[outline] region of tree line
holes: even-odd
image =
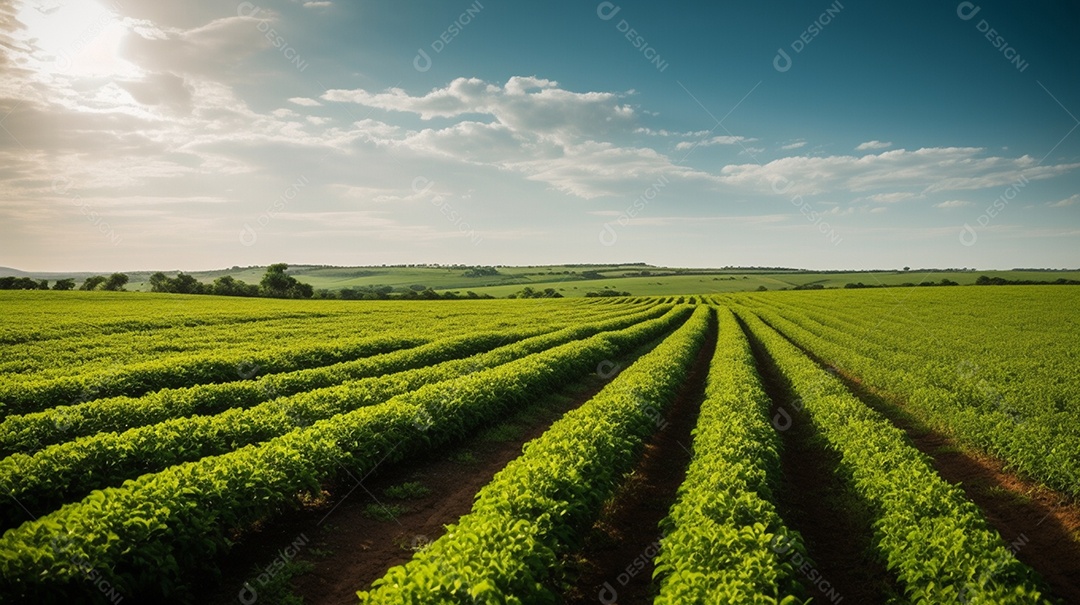
[[[0,290],[48,290],[67,291],[75,289],[75,279],[67,278],[58,280],[50,287],[46,279],[36,280],[26,277],[2,277],[0,281]],[[115,273],[109,276],[92,276],[87,278],[78,289],[83,291],[96,290],[121,291],[128,282],[128,276],[122,273]]]
[[[152,292],[188,294],[201,294],[227,296],[258,297],[300,299],[311,298],[314,294],[314,288],[309,284],[303,283],[286,273],[288,265],[283,263],[269,265],[259,284],[250,284],[227,275],[217,278],[210,284],[205,284],[190,275],[180,272],[173,278],[161,272],[154,273],[149,280]]]

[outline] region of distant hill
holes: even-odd
[[[421,265],[361,266],[291,265],[287,273],[319,290],[336,291],[347,288],[388,286],[396,290],[430,288],[437,291],[475,292],[503,298],[518,292],[526,286],[536,290],[551,288],[568,297],[584,296],[591,291],[614,290],[640,295],[708,294],[762,289],[775,290],[811,287],[842,288],[846,285],[861,283],[868,286],[919,284],[947,279],[963,285],[972,284],[982,275],[1013,280],[1053,281],[1060,278],[1080,279],[1080,270],[1021,269],[1006,271],[980,271],[968,268],[855,271],[814,271],[783,267],[747,267],[687,268],[655,266],[644,263],[586,264],[519,266]],[[226,274],[250,284],[258,284],[266,270],[265,266],[235,266],[225,269],[185,272],[206,284]],[[77,283],[96,273],[82,272],[30,272],[0,266],[0,277],[27,277],[37,280],[75,279]],[[148,278],[156,271],[123,271],[130,277],[127,290],[149,290]],[[177,270],[163,270],[167,275],[174,276]]]

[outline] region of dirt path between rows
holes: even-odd
[[[621,364],[612,369],[605,366],[605,378],[592,374],[527,412],[509,417],[507,422],[481,432],[462,443],[401,464],[371,477],[359,477],[327,490],[325,500],[303,510],[290,512],[242,537],[221,565],[222,579],[205,602],[217,605],[234,604],[252,599],[249,591],[241,595],[245,582],[258,589],[256,566],[264,569],[278,560],[291,560],[291,555],[275,558],[275,553],[288,553],[290,544],[300,544],[295,560],[313,564],[311,571],[296,576],[290,583],[292,592],[308,605],[356,603],[356,591],[366,589],[392,566],[406,563],[418,549],[443,535],[444,525],[455,522],[471,510],[476,493],[491,480],[496,473],[521,454],[523,444],[542,435],[556,419],[590,399],[648,347],[644,347],[620,360]],[[418,482],[431,491],[426,496],[404,500],[387,498],[385,489],[406,482]],[[397,505],[408,509],[389,520],[375,520],[371,514],[392,510]]]
[[[887,571],[883,562],[873,556],[873,534],[870,505],[846,486],[838,470],[841,458],[838,452],[828,448],[808,413],[800,408],[792,387],[763,346],[739,318],[739,324],[747,335],[764,388],[773,403],[773,423],[780,433],[782,441],[781,458],[782,479],[776,502],[780,514],[788,528],[800,531],[819,580],[810,581],[806,574],[798,578],[807,588],[807,594],[820,603],[837,602],[866,604],[885,603],[896,590],[895,578]]]
[[[1054,595],[1070,603],[1080,603],[1080,504],[1066,496],[1006,470],[1003,462],[992,457],[966,450],[946,435],[931,429],[905,409],[905,403],[897,397],[879,391],[837,368],[788,339],[821,367],[834,373],[856,397],[883,415],[908,435],[914,446],[931,458],[933,467],[946,480],[961,487],[969,499],[980,507],[990,523],[1002,536],[1017,558],[1034,569],[1045,579]]]
[[[572,572],[577,574],[576,582],[563,593],[567,604],[619,603],[630,604],[651,602],[651,580],[660,537],[659,523],[668,514],[691,458],[691,432],[696,424],[711,358],[716,346],[716,324],[714,320],[684,383],[680,388],[657,430],[647,442],[637,465],[604,510],[587,537],[584,549],[572,557]]]

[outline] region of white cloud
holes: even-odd
[[[947,200],[934,205],[936,208],[945,209],[954,209],[967,207],[971,207],[976,205],[974,202],[962,200]]]
[[[706,130],[680,132],[678,131],[669,131],[665,129],[653,129],[646,127],[639,127],[634,130],[634,134],[643,134],[651,136],[692,138],[700,138],[708,135],[711,132]]]
[[[288,99],[289,102],[298,105],[307,107],[311,107],[322,106],[322,103],[315,99],[300,97],[293,97]]]
[[[724,135],[720,135],[699,141],[687,141],[681,142],[676,145],[676,150],[684,150],[693,148],[714,146],[717,145],[739,145],[750,142],[756,141],[758,139],[740,136]]]
[[[331,90],[321,96],[325,101],[352,102],[389,111],[413,113],[425,120],[438,118],[459,120],[450,125],[416,131],[389,129],[384,132],[365,132],[362,136],[369,142],[424,156],[491,167],[523,175],[526,179],[546,183],[559,192],[586,199],[615,194],[626,195],[663,175],[711,183],[710,175],[672,164],[669,158],[653,149],[625,144],[637,133],[658,136],[684,136],[696,134],[646,130],[637,125],[638,116],[634,109],[621,103],[619,94],[595,92],[577,93],[561,89],[556,82],[534,77],[512,77],[502,87],[476,79],[458,78],[446,86],[415,97],[398,88],[377,94],[361,90]]]
[[[626,221],[627,226],[652,226],[693,225],[707,223],[742,225],[754,225],[777,224],[791,221],[794,216],[782,214],[773,214],[769,215],[731,216],[672,216],[638,217],[631,218]],[[621,212],[615,212],[614,215],[621,215]]]
[[[1074,194],[1069,197],[1056,202],[1050,203],[1049,206],[1054,208],[1058,208],[1071,206],[1080,203],[1080,194]]]
[[[890,192],[886,193],[879,193],[866,196],[857,199],[856,201],[865,201],[882,204],[890,204],[918,198],[922,196],[913,193],[905,192]]]
[[[1040,165],[1030,155],[1013,158],[983,156],[980,148],[937,147],[910,151],[901,149],[860,156],[826,156],[822,157],[796,156],[778,159],[766,164],[735,164],[726,166],[720,171],[719,180],[723,183],[767,193],[781,191],[793,194],[810,195],[842,191],[855,193],[874,190],[919,187],[922,195],[934,192],[983,189],[1008,186],[1022,179],[1040,180],[1071,172],[1080,167],[1080,163]]]
[[[871,140],[860,144],[855,148],[857,151],[878,150],[888,148],[892,146],[892,142],[884,142],[875,140]]]
[[[800,139],[781,146],[780,149],[783,150],[788,151],[804,147],[808,143],[804,140]]]
[[[425,120],[471,116],[488,116],[516,131],[529,132],[566,138],[580,138],[601,136],[615,131],[624,132],[631,129],[636,119],[634,108],[619,102],[619,95],[603,92],[576,93],[559,88],[555,81],[533,77],[513,76],[502,86],[488,83],[476,78],[457,78],[445,87],[435,89],[421,96],[413,96],[398,87],[379,93],[371,93],[363,89],[348,90],[332,89],[323,94],[321,98],[326,101],[349,102],[387,111],[413,113]]]
[[[221,18],[191,29],[150,27],[134,28],[124,37],[119,50],[120,56],[146,70],[154,72],[169,72],[184,75],[197,75],[221,79],[236,69],[237,63],[258,52],[271,47],[271,41],[257,28],[261,20],[273,24],[279,19],[276,13],[264,10],[260,14],[258,19],[236,16]]]

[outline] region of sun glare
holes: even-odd
[[[89,0],[31,0],[23,3],[17,19],[27,27],[20,36],[32,50],[30,57],[31,66],[41,73],[87,77],[101,77],[130,75],[138,69],[118,56],[119,45],[126,30],[123,17],[109,6]]]

